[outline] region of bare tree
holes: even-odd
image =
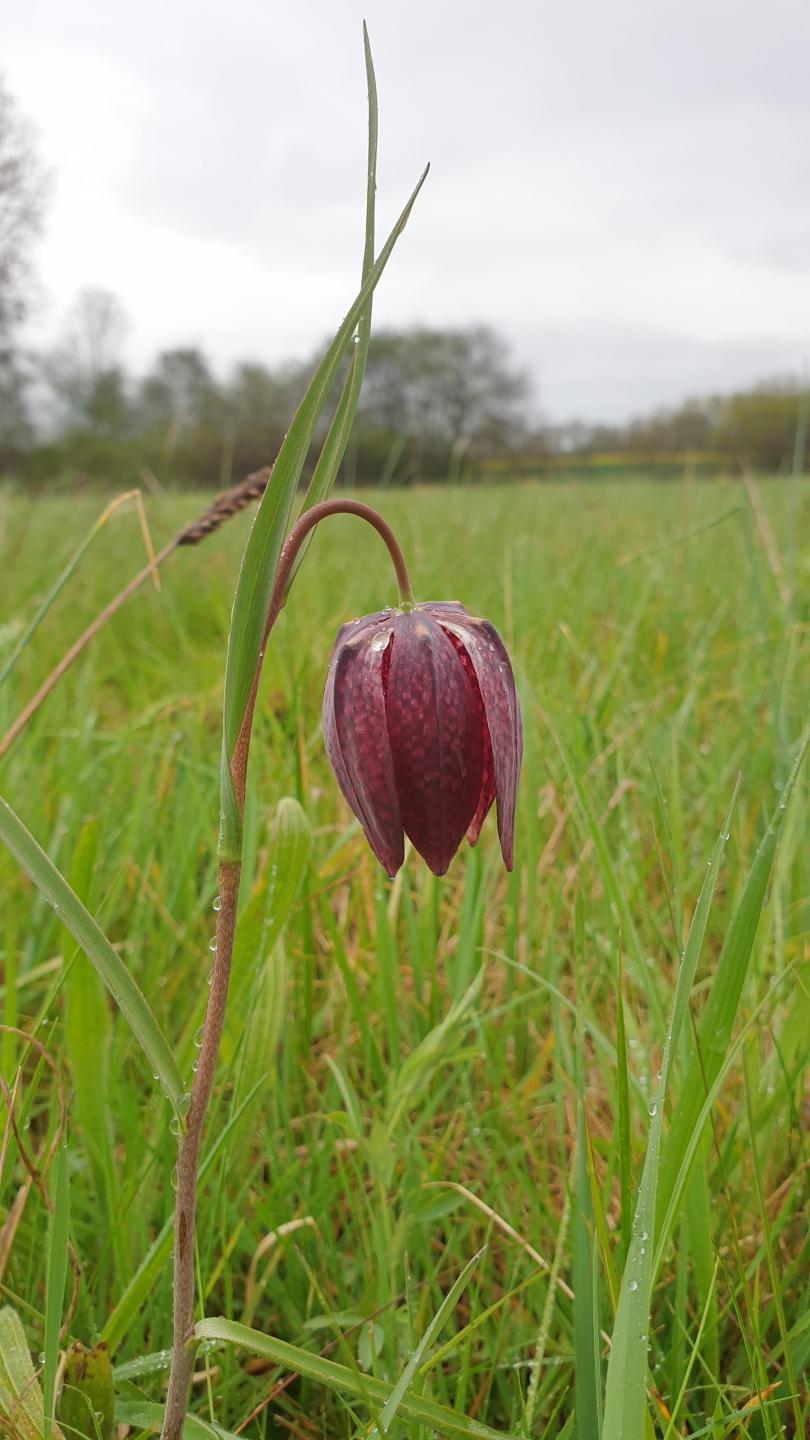
[[[39,160],[32,126],[20,113],[0,76],[0,442],[15,444],[27,429],[25,402],[26,377],[24,359],[19,350],[17,333],[25,315],[31,290],[33,248],[41,232],[48,186],[47,176]]]
[[[117,298],[106,290],[90,288],[80,292],[70,314],[63,339],[43,361],[43,375],[56,400],[60,411],[59,422],[68,432],[118,436],[125,430],[128,416],[127,382],[122,362],[123,343],[128,329],[127,317]]]

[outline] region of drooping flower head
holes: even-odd
[[[341,627],[333,649],[323,698],[323,725],[327,753],[345,799],[360,822],[373,851],[390,877],[403,863],[405,834],[436,875],[444,874],[465,835],[474,846],[488,811],[496,800],[500,844],[506,867],[512,869],[516,794],[522,755],[522,731],[520,711],[509,656],[496,630],[488,621],[471,617],[457,602],[431,602],[402,610],[378,612]]]

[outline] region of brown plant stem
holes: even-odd
[[[216,927],[216,942],[198,1066],[192,1083],[191,1097],[179,1143],[174,1223],[173,1276],[173,1336],[171,1365],[161,1440],[181,1440],[195,1358],[194,1325],[194,1263],[198,1159],[205,1117],[211,1093],[224,1019],[237,915],[241,860],[219,863],[219,908]],[[291,529],[281,549],[270,598],[260,650],[243,721],[234,750],[229,758],[232,780],[240,811],[244,809],[250,741],[259,683],[269,636],[282,608],[295,559],[303,540],[319,521],[333,514],[351,514],[368,521],[387,545],[394,567],[402,604],[413,604],[413,595],[405,561],[392,530],[377,512],[361,502],[336,499],[319,503],[303,513]]]

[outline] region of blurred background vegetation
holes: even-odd
[[[343,487],[540,476],[604,474],[638,471],[665,479],[681,475],[686,467],[709,476],[745,463],[767,474],[802,467],[808,398],[795,378],[776,379],[737,394],[695,397],[675,408],[613,426],[575,422],[561,427],[544,424],[535,409],[529,378],[515,362],[504,339],[489,326],[456,329],[412,328],[380,330],[372,340],[365,388],[343,479]],[[145,375],[129,374],[121,356],[127,320],[114,296],[99,289],[80,294],[61,342],[46,354],[13,354],[14,376],[0,393],[0,472],[31,487],[73,485],[78,481],[186,487],[226,486],[273,460],[316,363],[314,356],[271,366],[247,357],[220,377],[203,349],[183,345],[160,352]]]

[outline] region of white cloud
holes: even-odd
[[[359,19],[368,14],[380,93],[380,233],[390,224],[427,158],[434,169],[377,295],[380,323],[492,321],[535,372],[546,412],[619,416],[704,386],[715,389],[797,367],[810,349],[810,7],[796,0],[754,5],[580,0],[565,7],[510,0],[495,7],[476,1],[316,0],[286,9],[243,0],[214,4],[40,0],[7,17],[3,66],[9,86],[40,127],[42,150],[58,177],[40,269],[50,304],[40,316],[40,334],[51,334],[79,286],[101,284],[116,291],[132,319],[131,359],[144,364],[157,346],[194,340],[220,364],[250,353],[270,360],[308,351],[342,316],[358,278],[364,189],[365,94]]]

